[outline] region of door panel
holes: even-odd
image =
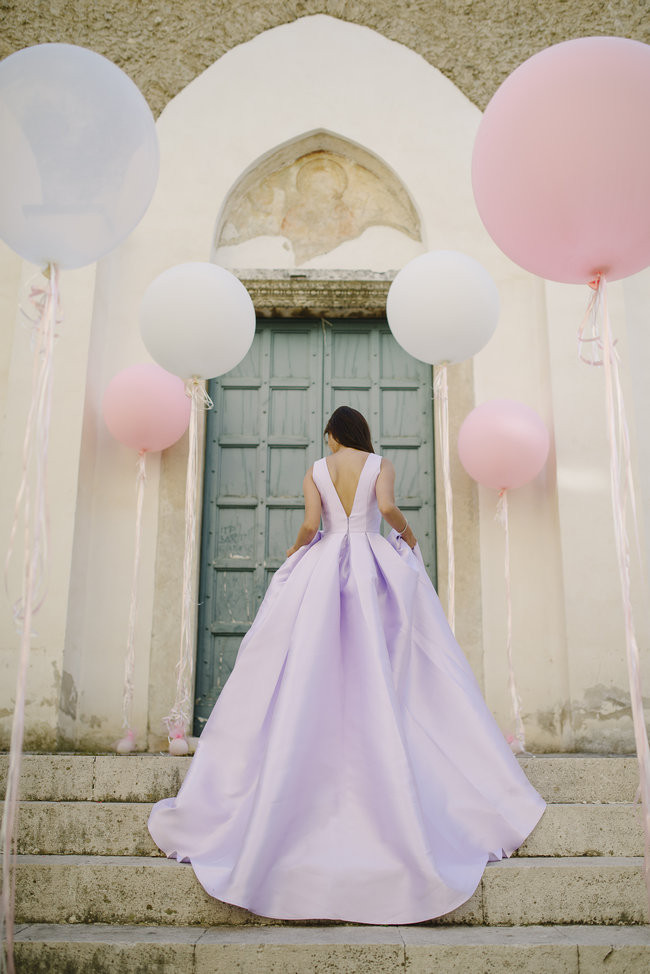
[[[349,404],[368,417],[376,451],[390,458],[396,466],[396,500],[416,532],[428,570],[435,580],[435,526],[433,474],[433,428],[431,368],[408,356],[393,338],[385,322],[349,321],[322,322],[260,320],[250,352],[235,369],[210,383],[209,391],[216,406],[207,415],[195,713],[195,733],[200,733],[235,662],[237,650],[256,613],[271,578],[297,534],[303,515],[302,479],[309,465],[328,452],[322,432],[329,415],[338,405]]]

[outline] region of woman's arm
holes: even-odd
[[[287,558],[301,547],[307,544],[313,539],[319,528],[321,516],[321,501],[320,494],[313,480],[312,474],[313,466],[306,472],[303,482],[303,490],[305,501],[305,509],[303,523],[300,528],[294,545],[286,551]]]
[[[406,517],[396,505],[394,495],[395,470],[391,461],[384,457],[381,462],[380,470],[376,483],[376,493],[379,510],[387,523],[399,533],[413,550],[417,542],[409,525],[404,531],[404,526],[407,521]]]

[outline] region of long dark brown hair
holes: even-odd
[[[358,411],[349,406],[340,406],[334,412],[328,421],[324,431],[325,437],[329,432],[341,445],[371,453],[375,452],[372,444],[369,426],[364,416]]]

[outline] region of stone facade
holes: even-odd
[[[452,444],[462,420],[477,402],[506,395],[534,406],[554,433],[554,452],[543,477],[511,498],[514,627],[519,681],[530,747],[538,751],[628,751],[632,748],[620,604],[615,571],[600,377],[575,362],[575,330],[587,305],[583,289],[545,283],[507,261],[482,228],[471,193],[469,164],[480,111],[500,81],[526,56],[563,38],[608,32],[648,41],[647,4],[533,3],[302,3],[256,4],[80,2],[4,3],[0,55],[37,42],[66,41],[88,46],[120,64],[141,87],[158,117],[162,175],[148,214],[123,246],[93,266],[64,274],[65,328],[57,352],[51,448],[52,546],[56,566],[33,652],[26,725],[28,747],[103,750],[120,736],[121,658],[128,605],[133,522],[133,458],[109,437],[101,418],[102,392],[116,371],[147,357],[137,326],[139,301],[154,276],[176,263],[214,258],[224,215],[256,179],[267,179],[269,159],[292,165],[302,152],[338,152],[364,166],[357,149],[380,162],[414,203],[419,240],[402,233],[409,246],[456,249],[475,256],[494,277],[503,303],[496,336],[473,361],[452,367],[450,402]],[[160,716],[167,712],[178,643],[186,441],[150,463],[145,509],[135,705],[143,746],[162,747]],[[508,722],[502,532],[494,520],[494,497],[471,482],[453,454],[458,636],[496,716]],[[388,284],[401,262],[392,262],[395,251],[361,241],[364,234],[333,249],[339,264],[313,257],[308,270],[265,262],[228,264],[249,288],[260,315],[295,318],[382,317]],[[0,313],[6,323],[0,348],[0,403],[5,424],[0,449],[0,535],[8,537],[27,403],[28,347],[15,311],[34,270],[0,243]],[[650,353],[646,316],[650,295],[650,270],[611,287],[610,307],[620,341],[632,435],[639,464],[641,508],[650,510],[650,444],[642,434],[650,398],[643,367]],[[8,612],[0,620],[0,685],[14,685],[15,631]],[[440,519],[438,535],[439,588],[445,605],[445,531]],[[7,740],[12,708],[9,689],[0,704],[0,734]],[[641,646],[650,642],[644,617],[639,620]],[[644,553],[650,552],[650,526],[642,524]]]
[[[157,116],[166,104],[206,68],[232,48],[273,27],[315,14],[325,14],[370,28],[415,51],[442,72],[482,110],[498,86],[520,62],[545,47],[573,37],[595,35],[620,35],[650,43],[650,19],[646,0],[621,0],[606,4],[592,0],[547,0],[543,3],[517,0],[405,0],[397,5],[393,0],[280,0],[272,4],[259,0],[181,0],[28,0],[5,0],[0,7],[3,22],[0,38],[0,58],[28,45],[50,42],[67,42],[89,47],[120,65],[139,86]],[[332,51],[332,66],[335,71],[336,57]]]

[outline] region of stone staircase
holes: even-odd
[[[643,844],[640,806],[632,804],[638,781],[636,758],[627,756],[545,755],[518,758],[528,777],[549,804],[537,828],[512,858],[488,865],[473,898],[451,913],[427,923],[399,926],[369,926],[328,920],[278,922],[212,899],[200,887],[190,866],[164,859],[151,840],[145,825],[152,802],[177,792],[190,760],[162,755],[53,755],[24,755],[22,775],[15,935],[18,971],[168,974],[380,974],[403,971],[413,974],[479,974],[504,971],[531,974],[585,974],[604,970],[611,974],[633,974],[650,971],[650,936],[642,871]],[[0,782],[6,773],[7,756],[0,756]]]

